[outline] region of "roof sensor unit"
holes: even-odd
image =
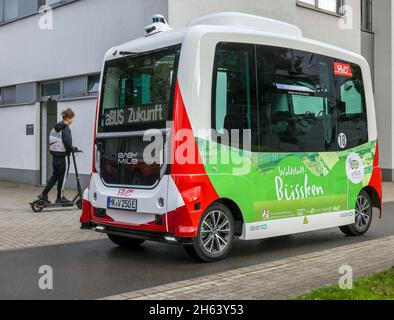
[[[158,14],[154,14],[152,18],[153,23],[145,27],[145,32],[146,32],[145,36],[147,37],[155,34],[172,30],[172,29],[168,24],[166,20],[163,15]]]

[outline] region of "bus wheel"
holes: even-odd
[[[365,234],[369,229],[371,225],[373,217],[373,205],[370,197],[367,192],[363,190],[359,195],[356,202],[355,214],[355,218],[356,222],[352,225],[346,226],[340,228],[343,233],[349,236],[359,236]]]
[[[108,238],[115,244],[121,247],[126,248],[135,248],[141,245],[145,242],[145,240],[129,238],[125,237],[108,234],[107,233]]]
[[[234,219],[229,209],[220,203],[210,206],[203,215],[199,226],[198,235],[193,246],[186,246],[185,249],[188,254],[204,262],[215,262],[226,258],[229,254],[233,245],[235,234],[235,226]]]

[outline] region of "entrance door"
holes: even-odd
[[[42,135],[41,150],[41,182],[44,186],[53,173],[52,164],[52,158],[50,154],[48,137],[51,131],[57,123],[57,101],[51,101],[47,102],[42,102],[42,122],[41,131]]]

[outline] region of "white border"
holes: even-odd
[[[355,222],[355,210],[345,211],[314,215],[291,218],[254,223],[250,223],[244,224],[243,233],[240,239],[243,240],[256,240],[282,236],[302,233],[321,230],[354,224]],[[305,223],[305,219],[307,219],[307,223]],[[254,229],[258,231],[252,231]]]

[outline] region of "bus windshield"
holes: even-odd
[[[172,98],[175,85],[177,67],[177,63],[180,51],[180,45],[178,45],[151,52],[135,56],[133,55],[109,61],[105,64],[102,91],[98,131],[102,133],[109,132],[119,132],[144,130],[154,128],[165,128],[166,121],[170,120],[170,102]]]

